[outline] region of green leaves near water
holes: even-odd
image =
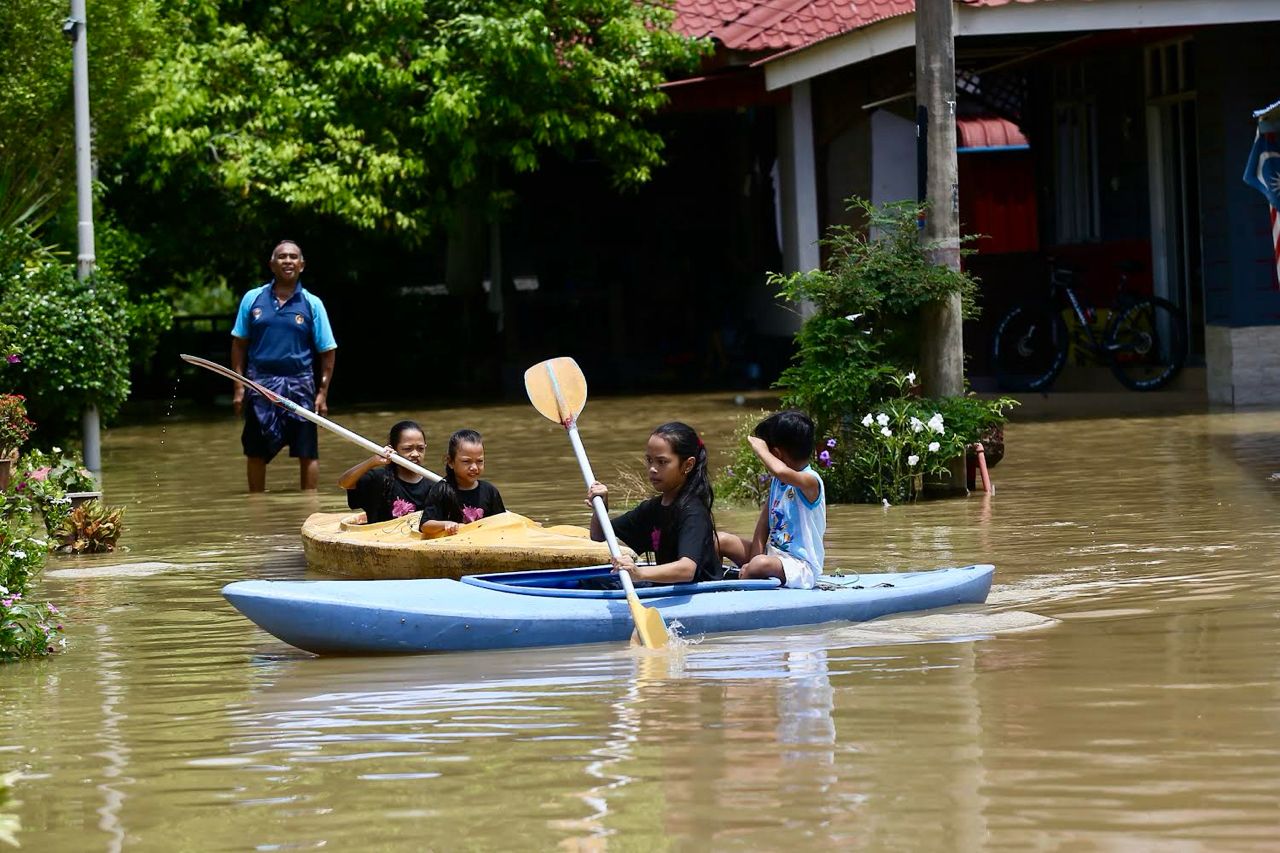
[[[916,379],[921,333],[920,310],[927,305],[959,293],[966,318],[976,316],[976,281],[966,273],[933,263],[919,240],[918,221],[925,210],[910,201],[877,206],[855,196],[847,206],[856,223],[831,227],[822,243],[828,259],[822,269],[770,277],[778,292],[807,316],[796,337],[796,354],[776,384],[783,390],[783,405],[807,411],[814,419],[822,442],[817,459],[827,484],[829,501],[898,502],[915,498],[923,478],[946,473],[949,462],[987,430],[1002,423],[1013,400],[986,401],[970,395],[934,400],[920,399]],[[760,470],[741,452],[723,486],[737,496],[754,498],[760,487]]]

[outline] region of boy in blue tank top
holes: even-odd
[[[724,532],[718,534],[720,553],[740,567],[740,577],[746,579],[778,578],[789,588],[812,589],[820,578],[825,557],[823,541],[826,523],[824,483],[809,464],[814,445],[814,423],[806,414],[793,410],[774,414],[758,424],[748,442],[772,477],[768,494],[751,540]]]

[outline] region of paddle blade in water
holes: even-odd
[[[559,357],[538,363],[525,371],[525,385],[530,401],[540,414],[552,421],[563,424],[569,421],[576,421],[586,404],[587,388],[584,374],[572,357]]]
[[[628,602],[635,625],[634,640],[637,635],[644,648],[655,649],[665,648],[668,644],[668,635],[665,624],[660,613],[655,609],[642,606],[638,597],[633,594],[628,597]]]

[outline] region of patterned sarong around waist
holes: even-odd
[[[315,374],[309,370],[304,373],[283,376],[260,373],[250,366],[247,374],[249,378],[274,393],[291,401],[308,410],[314,410],[315,394]],[[284,431],[286,419],[305,420],[299,416],[273,403],[249,388],[247,393],[255,415],[261,427],[262,433],[273,453],[278,451],[285,444]]]

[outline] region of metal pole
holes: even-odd
[[[960,270],[960,251],[958,212],[958,169],[956,149],[956,105],[953,9],[951,0],[918,0],[915,13],[916,41],[917,104],[926,173],[923,182],[928,209],[920,238],[928,246],[927,255],[932,263]],[[962,307],[959,294],[922,308],[921,377],[924,395],[932,397],[955,396],[963,393]],[[965,492],[966,481],[963,456],[952,462],[950,481],[930,488],[933,493]]]
[[[91,124],[89,106],[86,0],[70,0],[70,16],[64,24],[64,31],[72,39],[77,201],[78,216],[77,229],[78,246],[77,263],[77,280],[90,282],[96,261],[93,224]],[[101,471],[100,432],[99,416],[96,407],[91,405],[82,414],[82,432],[85,466],[97,476]]]

